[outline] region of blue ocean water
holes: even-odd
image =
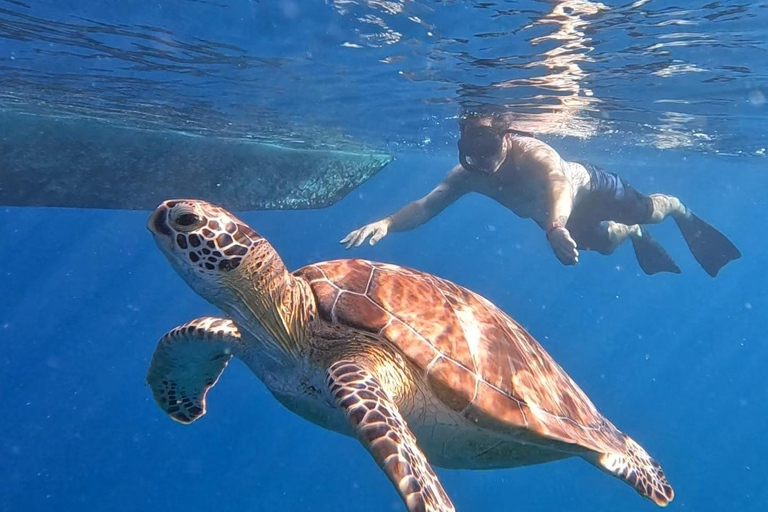
[[[766,10],[762,4],[646,1],[605,5],[579,30],[592,47],[575,60],[539,66],[566,35],[536,44],[534,38],[552,35],[553,21],[527,26],[551,13],[559,2],[225,2],[124,2],[108,8],[96,2],[8,2],[0,2],[0,97],[6,102],[56,102],[61,109],[114,112],[218,126],[258,131],[261,119],[310,127],[327,124],[394,152],[397,160],[333,207],[315,211],[246,212],[239,216],[269,239],[291,269],[317,261],[354,255],[419,268],[469,287],[495,302],[530,331],[616,425],[643,445],[663,466],[677,493],[671,508],[693,511],[764,511],[768,505],[767,385],[764,378],[766,315],[765,170]],[[0,510],[21,511],[404,510],[395,490],[355,440],[321,430],[283,409],[241,362],[233,362],[209,396],[208,415],[189,427],[170,421],[154,403],[143,379],[156,342],[170,327],[218,311],[193,293],[169,266],[144,227],[149,212],[4,207],[0,213]],[[671,192],[732,239],[744,255],[712,279],[696,264],[671,220],[652,230],[681,266],[682,275],[643,275],[628,245],[607,258],[588,252],[573,269],[559,265],[540,230],[488,199],[469,195],[424,226],[348,253],[338,242],[348,231],[390,213],[433,188],[454,164],[457,107],[483,104],[517,105],[565,158],[589,160],[623,176],[642,192]],[[653,510],[632,489],[578,459],[524,468],[482,472],[437,470],[459,512],[506,510]],[[540,82],[561,69],[571,70],[562,81]],[[560,5],[566,14],[593,2]],[[148,34],[161,34],[142,47],[136,41]]]

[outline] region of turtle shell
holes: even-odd
[[[528,332],[494,304],[474,292],[438,277],[409,268],[357,259],[346,259],[319,263],[301,268],[294,273],[309,282],[316,298],[319,315],[327,322],[343,325],[377,335],[401,353],[428,385],[435,397],[448,407],[479,427],[518,434],[544,444],[566,443],[576,450],[585,449],[601,453],[624,451],[624,436],[599,412],[586,395]]]

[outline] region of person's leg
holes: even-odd
[[[659,223],[670,214],[677,215],[682,206],[676,198],[659,194],[653,199],[638,192],[614,174],[608,174],[603,171],[592,173],[595,178],[603,179],[601,190],[588,195],[574,210],[568,223],[567,227],[580,249],[596,251],[604,255],[611,255],[619,245],[630,239],[640,266],[648,274],[654,274],[658,272],[668,272],[679,273],[680,269],[665,250],[654,240],[642,224],[651,223],[657,218]]]
[[[731,241],[716,229],[698,217],[676,197],[664,194],[643,195],[622,180],[624,188],[624,197],[617,205],[617,212],[610,218],[628,225],[641,224],[639,225],[660,223],[670,216],[674,219],[694,257],[704,270],[713,277],[729,262],[740,257],[741,253]],[[615,228],[616,237],[626,239],[623,228]],[[641,238],[632,238],[636,251]],[[641,227],[641,231],[648,232]],[[638,253],[638,260],[642,257]]]
[[[623,243],[628,239],[631,240],[636,257],[640,266],[645,273],[651,275],[662,272],[680,273],[680,269],[668,253],[653,239],[648,230],[639,224],[629,225],[613,221],[603,221],[593,226],[591,232],[579,230],[574,238],[578,244],[586,249],[593,250],[604,255],[610,255]]]
[[[598,229],[605,230],[607,240],[609,242],[607,250],[604,254],[610,254],[622,243],[631,237],[639,238],[642,234],[640,225],[637,224],[629,225],[613,221],[602,221]]]
[[[597,252],[604,255],[609,255],[613,253],[618,246],[631,236],[640,236],[640,226],[636,225],[631,226],[612,221],[601,221],[593,220],[590,222],[585,222],[574,225],[576,223],[569,223],[568,228],[572,236],[577,243],[578,248]]]
[[[619,245],[632,235],[640,236],[640,226],[626,224],[612,220],[603,219],[614,219],[621,203],[614,197],[607,197],[603,192],[587,195],[574,209],[566,226],[577,245],[578,249],[593,251],[606,255],[612,254]],[[650,211],[650,198],[645,208]]]
[[[677,220],[681,220],[686,215],[686,208],[679,199],[673,196],[662,194],[652,194],[648,197],[651,202],[651,211],[649,216],[644,223],[661,223],[667,216],[671,215]]]

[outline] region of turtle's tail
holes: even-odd
[[[616,453],[606,453],[598,456],[596,462],[599,467],[608,473],[624,481],[630,485],[641,495],[651,500],[658,505],[663,507],[674,499],[674,491],[667,479],[660,465],[637,443],[625,434],[626,452],[622,454]]]

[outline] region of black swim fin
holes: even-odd
[[[674,218],[685,240],[695,259],[710,276],[715,277],[721,268],[731,261],[741,257],[741,253],[735,245],[719,231],[695,215],[689,208],[683,218]]]
[[[646,228],[641,226],[641,237],[631,237],[632,243],[638,263],[642,269],[646,274],[651,275],[661,272],[668,272],[680,274],[681,270],[668,253],[650,234]]]

